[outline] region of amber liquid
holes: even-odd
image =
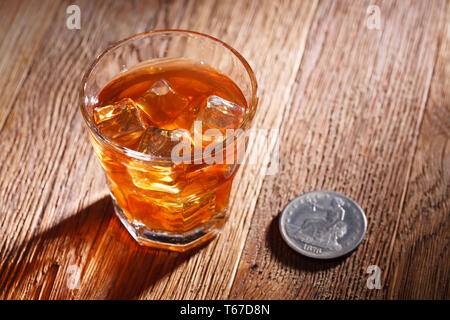
[[[229,164],[183,163],[175,164],[169,161],[146,161],[128,157],[100,141],[91,134],[95,151],[104,169],[115,200],[126,216],[126,220],[136,227],[157,233],[183,235],[202,229],[206,232],[209,227],[217,227],[225,220],[232,181],[238,167],[236,163]],[[212,68],[202,64],[184,60],[174,60],[164,62],[142,65],[121,75],[104,87],[98,96],[98,102],[93,108],[105,106],[127,98],[138,101],[155,82],[161,79],[167,81],[175,92],[189,101],[183,109],[172,112],[174,107],[162,100],[161,103],[147,106],[144,114],[145,122],[150,125],[169,130],[180,128],[190,130],[202,104],[212,94],[247,108],[246,99],[236,84],[228,77]],[[128,149],[138,150],[139,138],[133,138],[120,140],[120,144]]]

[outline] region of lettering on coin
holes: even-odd
[[[311,252],[319,254],[322,252],[322,249],[311,245],[305,244],[304,244],[303,248],[308,251]]]

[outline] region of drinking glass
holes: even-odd
[[[170,59],[187,59],[206,64],[227,76],[240,88],[247,102],[247,113],[235,135],[225,140],[222,146],[225,153],[229,150],[236,150],[236,144],[247,139],[246,132],[250,127],[257,107],[257,84],[253,71],[243,57],[234,49],[225,43],[208,35],[182,30],[159,30],[136,35],[116,43],[99,55],[84,75],[80,93],[80,106],[95,153],[105,172],[116,214],[132,236],[139,244],[178,251],[185,251],[209,239],[217,233],[226,221],[231,187],[241,156],[236,157],[233,163],[209,163],[176,164],[172,159],[150,154],[144,154],[112,143],[95,125],[92,118],[93,107],[98,101],[98,95],[105,86],[119,75],[142,63],[164,61]],[[161,187],[157,192],[145,188],[144,184]]]

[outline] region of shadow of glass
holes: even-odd
[[[155,284],[204,247],[208,243],[184,253],[180,253],[139,246],[115,216],[111,199],[106,197],[83,209],[49,229],[14,247],[7,252],[0,268],[0,298],[19,299],[128,299],[135,298]]]

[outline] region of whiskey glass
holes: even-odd
[[[86,124],[95,153],[105,173],[116,215],[138,244],[177,251],[185,251],[213,237],[221,228],[228,217],[228,205],[233,179],[239,166],[238,156],[233,163],[175,164],[171,158],[165,158],[157,155],[141,153],[115,144],[99,131],[92,118],[93,107],[97,102],[100,91],[117,76],[142,63],[162,61],[169,59],[187,59],[206,64],[222,73],[232,80],[241,90],[247,103],[247,113],[236,135],[226,139],[223,143],[224,152],[236,149],[235,145],[240,141],[248,142],[245,132],[250,129],[257,107],[258,100],[256,79],[250,66],[238,52],[224,42],[207,35],[185,30],[159,30],[139,34],[113,44],[97,57],[83,77],[80,92],[80,109]],[[143,187],[144,184],[162,187],[157,191]]]

